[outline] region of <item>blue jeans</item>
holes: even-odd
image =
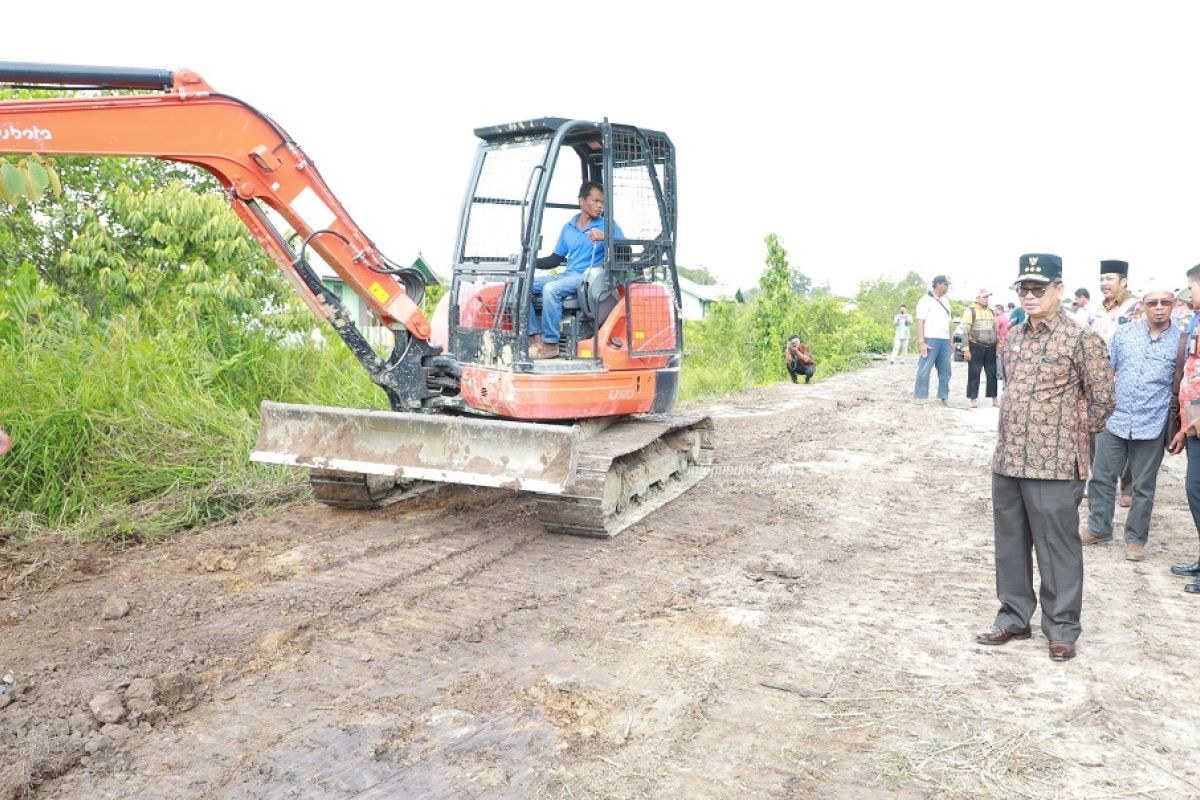
[[[927,399],[929,395],[929,387],[930,375],[936,364],[938,374],[938,399],[945,400],[949,398],[949,386],[951,375],[951,359],[952,347],[949,339],[941,339],[927,338],[928,355],[919,358],[914,392],[914,396],[919,399]]]
[[[582,273],[567,272],[559,275],[542,275],[535,277],[532,287],[532,295],[542,295],[542,313],[540,319],[532,304],[529,310],[530,334],[541,334],[543,342],[554,345],[559,341],[562,312],[562,299],[575,295],[583,277]]]

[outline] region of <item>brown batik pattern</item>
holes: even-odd
[[[1011,329],[1002,347],[1005,382],[993,472],[1010,477],[1042,479],[1087,479],[1090,460],[1089,435],[1101,431],[1115,406],[1114,378],[1106,345],[1098,334],[1081,326],[1061,311],[1039,324],[1027,322]]]

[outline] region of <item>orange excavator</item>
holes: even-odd
[[[0,84],[24,88],[68,90],[70,97],[0,101],[0,153],[154,157],[192,164],[215,175],[240,218],[318,318],[328,322],[387,397],[389,410],[364,410],[262,402],[260,436],[251,457],[255,461],[309,467],[316,499],[338,506],[375,507],[444,482],[509,488],[536,494],[542,523],[551,531],[610,537],[698,482],[713,458],[712,424],[708,416],[672,414],[678,394],[682,330],[675,258],[676,182],[674,145],[665,133],[607,122],[544,118],[477,129],[478,151],[460,214],[449,290],[430,321],[421,310],[424,276],[387,259],[349,216],[307,156],[281,126],[253,106],[214,89],[193,71],[0,62]],[[580,182],[601,184],[606,200],[600,221],[607,245],[587,267],[575,295],[564,298],[558,358],[531,358],[530,337],[541,298],[533,286],[541,246],[574,218]],[[377,353],[313,264],[319,258],[393,335],[389,353]],[[119,95],[79,90],[124,89]]]

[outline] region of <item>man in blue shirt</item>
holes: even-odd
[[[533,337],[530,347],[530,356],[534,359],[550,359],[558,355],[563,299],[575,295],[586,271],[591,267],[603,263],[606,251],[603,214],[605,201],[604,191],[600,184],[589,181],[581,185],[578,199],[580,212],[564,225],[551,255],[537,259],[536,269],[551,269],[566,262],[566,269],[558,275],[543,275],[535,278],[532,287],[532,296],[542,295],[542,313],[540,318],[531,303],[530,312],[530,332]],[[620,240],[624,234],[614,220],[612,227],[613,235]]]
[[[1096,435],[1092,480],[1089,486],[1090,513],[1087,530],[1080,532],[1084,545],[1110,541],[1113,536],[1113,519],[1116,482],[1127,460],[1132,474],[1132,503],[1125,526],[1126,560],[1144,561],[1158,472],[1164,453],[1165,435],[1179,341],[1182,332],[1172,324],[1174,292],[1165,285],[1154,285],[1141,299],[1146,318],[1122,325],[1115,330],[1109,343],[1110,359],[1116,374],[1116,407],[1104,430]]]

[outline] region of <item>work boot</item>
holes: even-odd
[[[1170,571],[1175,575],[1189,577],[1200,577],[1200,558],[1197,561],[1189,564],[1176,564],[1171,566]]]
[[[557,343],[542,342],[535,347],[530,347],[530,357],[534,360],[546,360],[556,358],[559,353]]]
[[[1132,496],[1122,495],[1119,499],[1119,505],[1124,508],[1131,508],[1133,500]]]
[[[1112,540],[1112,536],[1098,536],[1086,530],[1080,532],[1080,539],[1083,545],[1088,545],[1102,543],[1106,543]]]
[[[1184,590],[1186,592],[1196,594],[1200,594],[1200,577],[1198,577],[1185,585]]]
[[[1125,560],[1134,561],[1144,561],[1146,558],[1146,553],[1143,545],[1136,543],[1128,543],[1126,549],[1125,556]]]

